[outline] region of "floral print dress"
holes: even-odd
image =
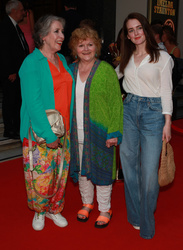
[[[70,116],[70,109],[72,86],[72,79],[71,75],[67,72],[63,65],[61,61],[58,56],[60,70],[57,69],[52,63],[48,61],[49,66],[51,73],[54,87],[55,107],[64,117],[66,122],[66,145],[64,155],[64,161],[60,185],[59,189],[53,197],[48,199],[37,195],[35,191],[33,186],[33,182],[36,189],[39,193],[45,196],[54,194],[57,189],[58,184],[59,172],[59,167],[61,160],[62,148],[55,149],[51,149],[46,146],[46,143],[40,145],[32,140],[33,152],[33,179],[30,171],[29,158],[28,143],[28,139],[24,137],[23,144],[23,160],[24,172],[27,195],[28,203],[28,207],[33,210],[39,213],[47,212],[51,213],[56,214],[62,211],[64,207],[65,190],[67,179],[70,161],[70,126],[69,122]],[[60,143],[63,144],[64,137],[60,138]]]

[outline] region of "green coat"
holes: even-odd
[[[21,109],[21,118],[20,135],[22,142],[24,138],[28,138],[28,130],[31,124],[33,129],[39,137],[45,138],[47,143],[52,143],[57,139],[56,135],[52,131],[46,115],[45,110],[50,109],[55,109],[54,90],[53,81],[52,77],[48,63],[47,58],[36,48],[31,54],[27,56],[22,65],[19,71],[20,80],[21,84],[22,104]],[[71,72],[63,55],[58,54],[65,68],[71,75],[73,79],[73,77]],[[71,103],[71,115],[72,117],[73,103],[73,97]],[[74,78],[73,80],[73,94],[74,92]],[[32,135],[32,140],[36,141],[35,140]]]
[[[94,65],[88,78],[85,86],[84,101],[84,141],[82,165],[81,175],[87,176],[94,184],[101,185],[108,185],[112,183],[115,178],[116,164],[116,154],[115,147],[107,148],[106,145],[106,140],[112,138],[118,137],[118,144],[122,142],[123,124],[123,106],[119,83],[116,73],[112,67],[112,66],[105,62],[97,60]],[[76,117],[76,105],[74,104],[73,118],[72,122],[71,139],[71,153],[70,174],[74,181],[78,181],[78,174],[80,169],[78,145]],[[76,62],[70,66],[76,80],[78,68],[78,64]]]

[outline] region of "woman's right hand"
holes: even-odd
[[[48,147],[52,149],[57,149],[59,145],[60,140],[58,137],[57,140],[51,143],[47,144],[47,148]]]

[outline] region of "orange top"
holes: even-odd
[[[66,122],[66,130],[68,131],[70,127],[70,105],[71,101],[72,85],[72,79],[71,75],[67,72],[62,63],[59,57],[58,56],[59,61],[59,65],[60,71],[55,67],[56,66],[49,61],[48,61],[51,73],[53,79],[54,89],[55,105],[55,109],[59,111],[64,118],[65,116]]]

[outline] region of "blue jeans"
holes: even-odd
[[[159,160],[162,146],[162,134],[164,123],[164,116],[162,113],[161,98],[154,98],[142,97],[130,94],[128,94],[124,102],[124,121],[123,140],[120,146],[120,155],[124,177],[125,194],[128,222],[135,226],[140,226],[140,236],[146,239],[149,239],[153,237],[155,233],[155,225],[154,214],[156,207],[159,190],[158,177]]]

